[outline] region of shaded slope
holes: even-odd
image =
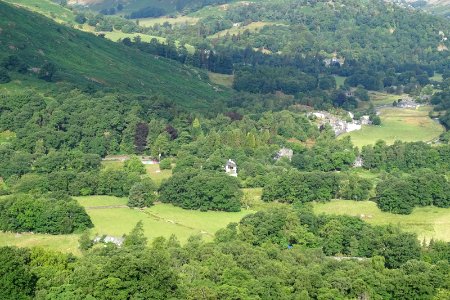
[[[105,89],[147,94],[159,94],[187,107],[207,107],[212,100],[224,98],[224,93],[216,92],[209,82],[203,78],[208,78],[199,71],[168,60],[156,58],[96,36],[59,25],[49,19],[22,9],[0,2],[0,60],[9,55],[16,55],[32,69],[40,68],[45,62],[53,62],[57,67],[57,75],[54,81],[67,81],[79,85],[93,84]]]

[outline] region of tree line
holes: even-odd
[[[80,257],[37,248],[21,249],[10,247],[0,248],[0,295],[2,299],[21,299],[42,298],[51,299],[68,298],[117,299],[135,297],[158,299],[176,298],[189,299],[205,297],[212,299],[249,298],[314,299],[382,298],[399,299],[420,297],[427,299],[445,299],[449,294],[448,284],[450,243],[432,241],[428,246],[421,246],[413,234],[405,233],[390,227],[373,227],[354,217],[315,216],[307,206],[294,209],[278,209],[249,215],[238,224],[232,224],[217,232],[212,242],[203,242],[199,236],[193,236],[183,245],[173,236],[167,239],[158,237],[148,245],[140,222],[126,237],[122,247],[111,244],[84,250],[84,254]],[[338,253],[359,257],[359,259],[340,259],[329,257]]]

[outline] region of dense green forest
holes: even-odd
[[[311,112],[325,110],[343,122],[359,120],[363,114],[377,127],[382,120],[372,98],[383,92],[391,103],[383,102],[383,106],[400,105],[399,97],[411,97],[416,103],[434,105],[425,112],[450,128],[450,73],[446,38],[450,31],[448,20],[380,1],[297,1],[289,0],[241,2],[220,0],[136,1],[105,1],[88,9],[59,3],[74,13],[76,28],[90,27],[99,34],[86,33],[0,1],[0,233],[22,234],[79,235],[79,256],[37,248],[0,247],[0,299],[394,299],[450,299],[450,243],[431,239],[419,241],[417,234],[401,231],[397,225],[373,226],[361,217],[314,215],[311,203],[337,200],[374,201],[382,212],[411,215],[417,207],[450,208],[450,133],[430,142],[379,141],[357,148],[349,137],[338,137],[330,124],[322,124]],[[232,223],[203,239],[198,235],[181,244],[175,236],[146,241],[142,221],[119,243],[105,243],[105,237],[95,237],[94,216],[76,197],[98,195],[125,198],[121,208],[179,226],[185,226],[150,213],[147,208],[165,205],[206,214],[224,211],[223,215],[251,209],[238,223]],[[139,19],[159,16],[197,18],[195,22],[140,25]],[[104,39],[104,32],[155,35],[150,41],[125,35],[118,44]],[[169,175],[159,183],[142,161],[157,160],[157,170]],[[229,159],[237,165],[237,177],[227,175],[224,167]],[[245,190],[260,190],[262,199],[256,205]],[[127,158],[109,166],[103,158],[116,155]],[[221,73],[229,85],[214,84],[209,80]]]

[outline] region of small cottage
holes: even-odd
[[[225,172],[229,175],[235,177],[237,177],[237,164],[233,160],[229,159],[226,164],[225,167]]]

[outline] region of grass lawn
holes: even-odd
[[[233,84],[234,78],[234,76],[232,75],[222,74],[210,72],[208,72],[208,75],[211,82],[216,84],[231,88]]]
[[[106,36],[104,37],[114,42],[117,42],[125,38],[130,38],[133,42],[133,39],[137,36],[139,36],[143,42],[150,42],[153,38],[157,39],[159,43],[166,43],[167,39],[163,37],[155,36],[146,34],[138,33],[124,33],[120,31],[114,31],[110,32],[100,32]],[[95,32],[95,28],[90,26],[86,24],[80,27],[82,28],[77,28],[84,31],[96,34],[100,33],[99,32]],[[185,44],[185,46],[188,52],[192,54],[195,52],[195,48],[191,45],[187,44]],[[174,43],[178,46],[181,44],[177,41]]]
[[[172,175],[172,170],[160,170],[159,165],[155,164],[156,165],[145,165],[147,173],[149,176],[157,186],[160,186],[161,182],[165,179],[167,179],[171,177]]]
[[[72,253],[76,255],[81,255],[80,251],[78,248],[78,243],[79,235],[75,234],[67,235],[54,235],[38,234],[24,233],[20,234],[0,232],[0,246],[33,247],[40,247],[51,250],[59,251],[67,253]]]
[[[371,101],[365,103],[367,103],[367,105],[371,102],[375,107],[378,107],[388,105],[392,105],[394,101],[396,101],[405,97],[407,95],[401,95],[391,94],[376,92],[369,92],[369,94]]]
[[[365,145],[372,144],[381,139],[386,141],[388,144],[392,144],[397,140],[409,142],[416,141],[431,141],[437,138],[444,130],[441,125],[429,118],[428,113],[431,108],[429,107],[421,107],[417,110],[411,109],[389,108],[384,108],[380,110],[380,116],[383,123],[379,126],[363,126],[362,130],[351,132],[340,136],[340,138],[347,136],[351,137],[353,143],[360,148]]]
[[[335,77],[337,87],[342,87],[344,84],[346,77],[340,76],[335,75],[334,77]]]
[[[415,208],[412,214],[408,215],[400,215],[383,212],[378,209],[375,202],[367,201],[334,200],[326,203],[314,203],[314,212],[318,214],[324,213],[331,214],[357,216],[361,217],[370,224],[377,225],[389,225],[387,224],[397,225],[402,229],[409,232],[413,232],[417,234],[420,240],[426,239],[428,241],[432,238],[450,242],[450,209],[439,208],[435,207],[425,207]]]
[[[128,36],[132,41],[134,37],[139,36],[143,42],[150,42],[152,38],[156,38],[160,43],[165,43],[166,39],[162,37],[153,36],[145,34],[139,33],[124,33],[120,31],[115,31],[111,32],[102,32],[105,34],[105,38],[109,39],[115,42],[116,42],[121,39],[127,38]]]
[[[159,236],[170,237],[170,235],[175,234],[181,242],[186,242],[191,235],[200,234],[207,240],[211,239],[217,230],[224,227],[231,222],[237,222],[246,215],[255,212],[252,210],[246,210],[231,213],[225,212],[204,212],[187,210],[168,204],[157,204],[152,207],[143,210],[124,207],[128,199],[106,196],[90,196],[86,197],[76,197],[80,204],[85,207],[95,226],[91,231],[93,235],[106,235],[120,236],[129,232],[139,220],[143,221],[146,236],[150,241],[154,238]]]
[[[106,169],[118,170],[123,169],[124,163],[120,161],[103,161],[102,160],[101,165]]]
[[[184,24],[193,25],[197,23],[199,19],[199,18],[192,17],[186,16],[178,16],[175,18],[171,18],[164,16],[165,17],[153,18],[147,18],[139,19],[139,25],[145,27],[151,27],[155,25],[155,24],[159,24],[161,25],[165,23],[166,22],[173,25]]]

